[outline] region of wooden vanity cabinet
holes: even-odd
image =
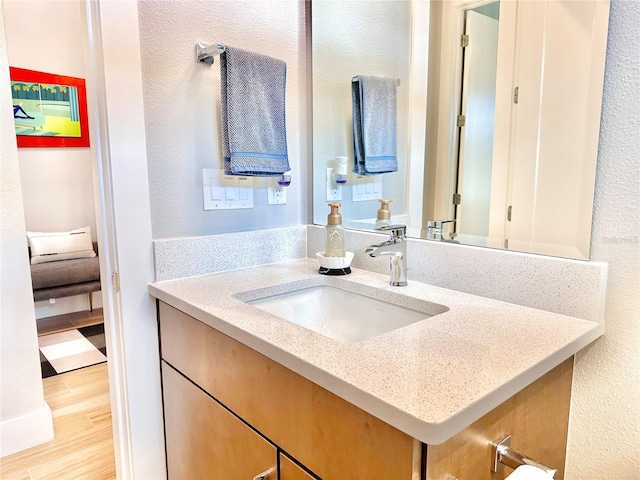
[[[261,354],[170,306],[160,302],[161,353],[163,361],[170,365],[274,444],[319,477],[327,479],[346,479],[351,478],[412,480],[415,444],[417,448],[416,462],[420,461],[420,444],[412,438]],[[183,411],[177,412],[169,405],[165,404],[165,422],[169,423],[171,417],[184,415]],[[170,388],[163,379],[163,390]],[[172,463],[170,451],[168,463]]]
[[[278,457],[276,448],[251,429],[178,372],[163,362],[162,367],[166,443],[168,462],[168,476],[172,479],[249,479],[269,469],[276,470]]]
[[[458,434],[441,444],[427,446],[427,478],[447,480],[452,476],[462,480],[488,479],[501,480],[513,471],[505,466],[503,473],[491,473],[492,450],[491,442],[498,442],[508,435],[512,437],[512,449],[533,459],[558,470],[554,478],[560,480],[564,479],[564,471],[573,367],[573,356],[554,369],[485,415]]]
[[[285,455],[281,453],[279,455],[279,480],[315,480],[315,478],[300,467]]]
[[[493,474],[490,470],[490,442],[509,434],[513,436],[513,449],[561,470],[555,480],[562,480],[566,441],[572,370],[571,358],[443,444],[427,446],[263,355],[163,302],[159,302],[163,385],[169,478],[253,478],[256,474],[279,464],[278,480],[307,480],[316,476],[323,479],[446,480],[454,476],[461,480],[501,480],[512,471],[506,467],[503,473]],[[291,461],[282,451],[296,460]]]

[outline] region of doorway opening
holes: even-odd
[[[464,20],[463,29],[460,39],[461,70],[459,106],[456,124],[458,131],[457,151],[454,159],[455,165],[453,205],[453,228],[450,238],[454,238],[460,235],[477,238],[485,238],[489,236],[491,192],[491,179],[493,152],[498,52],[498,39],[500,8],[500,1],[494,1],[464,11]]]
[[[106,452],[108,467],[115,474],[115,467],[106,343],[104,331],[103,294],[105,282],[100,266],[103,261],[98,248],[99,224],[96,199],[95,153],[92,147],[47,147],[18,148],[18,156],[24,212],[30,245],[29,260],[31,271],[36,328],[38,332],[45,399],[53,413],[55,440],[2,458],[3,474],[10,465],[23,470],[44,472],[43,458],[53,467],[63,465],[80,465],[86,468],[92,462],[79,460],[84,452],[92,461],[96,451]],[[2,12],[9,64],[26,70],[83,79],[91,78],[85,2],[41,2],[36,10],[23,2],[4,2]],[[20,122],[36,119],[44,125],[60,123],[63,99],[58,88],[43,109],[41,95],[33,102],[39,114],[31,113],[30,103],[14,97],[14,114],[24,117]],[[55,55],[33,56],[33,43],[46,44]],[[25,29],[24,20],[28,18],[30,27]],[[80,461],[69,461],[70,454]],[[86,114],[89,105],[81,105]],[[52,129],[36,127],[42,131]]]

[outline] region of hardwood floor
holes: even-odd
[[[55,437],[52,441],[0,459],[0,476],[3,480],[88,479],[97,480],[116,479],[107,368],[108,364],[104,363],[48,378],[43,380],[45,398],[52,411]]]
[[[93,325],[103,323],[103,308],[96,308],[91,311],[84,311],[61,315],[39,319],[37,321],[37,330],[39,336]]]

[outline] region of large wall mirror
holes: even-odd
[[[345,227],[373,230],[380,199],[391,198],[392,222],[407,224],[409,236],[588,260],[609,8],[609,0],[353,0],[313,0],[311,7],[311,31],[313,99],[313,221],[318,224],[326,223],[327,201],[341,200]],[[353,172],[352,79],[359,74],[397,79],[397,172],[359,177]],[[350,157],[346,185],[334,182],[338,156]]]

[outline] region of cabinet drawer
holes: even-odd
[[[280,475],[279,480],[315,480],[315,478],[309,474],[303,469],[296,464],[285,455],[279,453],[279,473]]]
[[[220,479],[243,478],[250,479],[260,473],[269,469],[276,470],[277,454],[276,448],[239,420],[201,390],[175,370],[163,362],[162,366],[168,475],[169,479]]]
[[[420,444],[412,438],[270,359],[172,307],[160,302],[160,314],[162,357],[266,437],[322,478],[345,480],[351,478],[410,480],[415,470],[419,476],[420,460]]]

